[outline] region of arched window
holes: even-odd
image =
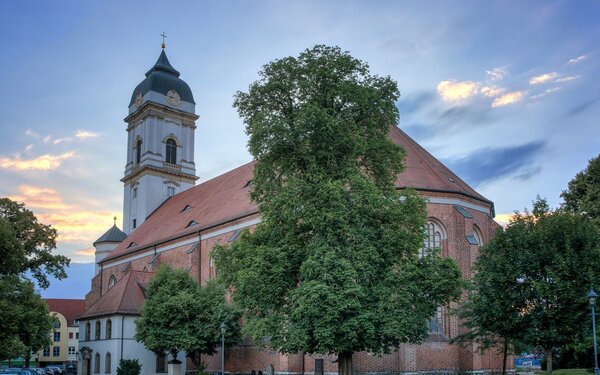
[[[52,327],[55,329],[59,329],[61,328],[61,324],[57,317],[55,315],[55,319],[52,323]]]
[[[177,145],[175,140],[171,138],[170,138],[166,140],[166,163],[175,164],[176,164]]]
[[[91,325],[89,321],[87,323],[86,321],[85,332],[85,340],[88,341],[90,340],[91,332],[90,334],[91,329]]]
[[[430,334],[443,335],[447,337],[448,333],[444,326],[446,323],[445,308],[441,306],[438,306],[435,315],[427,321],[427,325],[428,333]]]
[[[95,354],[94,363],[94,373],[100,373],[100,354],[98,353]]]
[[[105,338],[107,339],[111,339],[112,337],[112,323],[110,319],[108,321],[107,319],[105,330]]]
[[[481,232],[478,227],[474,225],[473,228],[473,235],[477,241],[477,242],[479,246],[483,246],[483,237]]]
[[[442,242],[445,238],[445,232],[440,224],[432,220],[428,220],[426,223],[424,228],[425,232],[425,236],[422,248],[420,250],[419,256],[421,257],[435,254],[434,250],[440,252],[442,246]]]
[[[100,338],[101,327],[101,323],[100,320],[97,320],[95,324],[95,340],[99,340]]]
[[[107,352],[105,358],[105,373],[107,374],[111,373],[111,356],[110,352]]]
[[[116,283],[116,277],[114,275],[111,275],[110,279],[109,277],[108,288],[109,289],[111,289]]]
[[[138,139],[135,144],[135,163],[136,165],[140,163],[141,161],[141,155],[142,149],[141,151],[142,145],[142,140],[140,139]]]

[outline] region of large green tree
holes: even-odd
[[[532,213],[515,214],[504,231],[497,234],[483,249],[476,266],[477,274],[474,279],[475,289],[465,307],[470,309],[467,315],[467,325],[475,335],[483,338],[496,336],[509,343],[521,342],[529,347],[542,347],[546,353],[548,374],[552,372],[552,350],[577,341],[585,334],[589,311],[585,295],[590,286],[600,278],[600,234],[588,218],[578,214],[561,210],[550,210],[545,200],[538,198],[534,203]]]
[[[31,354],[49,344],[48,333],[51,329],[51,318],[46,305],[35,290],[33,283],[27,279],[31,275],[40,287],[45,288],[49,285],[49,275],[61,279],[67,276],[63,268],[71,262],[64,255],[55,255],[57,232],[48,225],[40,223],[32,212],[25,208],[24,204],[15,202],[7,198],[0,198],[0,315],[2,319],[0,323],[0,357],[7,358],[22,356],[28,361]]]
[[[234,302],[244,310],[244,331],[253,336],[256,344],[264,344],[284,353],[306,353],[337,354],[340,375],[352,373],[352,354],[357,351],[388,352],[404,342],[418,342],[426,336],[426,320],[435,314],[436,307],[458,297],[460,289],[460,273],[454,261],[434,255],[420,258],[417,253],[422,243],[425,214],[425,202],[412,191],[397,192],[395,185],[396,176],[403,170],[404,150],[388,139],[389,126],[398,122],[398,113],[395,103],[399,95],[396,83],[388,77],[379,77],[369,73],[368,65],[337,48],[318,45],[294,57],[279,59],[264,66],[260,73],[261,79],[251,84],[248,92],[237,92],[234,105],[247,126],[250,150],[255,160],[252,198],[258,205],[262,219],[252,234],[246,233],[229,247],[215,248],[214,255],[220,279],[232,289]]]
[[[142,342],[147,349],[157,353],[169,352],[175,354],[180,351],[184,351],[198,369],[201,365],[200,354],[213,355],[220,346],[221,340],[220,324],[224,322],[226,326],[225,337],[226,346],[234,345],[240,338],[239,314],[231,304],[227,303],[225,296],[225,289],[214,282],[209,282],[201,288],[185,270],[179,269],[175,270],[164,265],[159,268],[149,284],[145,303],[142,307],[141,316],[136,322],[136,340]]]
[[[0,198],[0,277],[8,275],[24,275],[27,271],[34,277],[40,287],[45,288],[49,285],[48,275],[61,279],[66,277],[64,267],[69,265],[70,260],[65,255],[56,255],[51,252],[56,249],[57,233],[55,229],[38,221],[33,212],[25,208],[24,204],[13,201],[7,198]]]
[[[568,189],[562,192],[561,196],[564,200],[564,208],[570,211],[579,213],[590,218],[600,225],[600,154],[598,156],[590,160],[587,168],[583,171],[578,173],[568,184]]]
[[[41,298],[39,294],[35,292],[33,283],[14,275],[0,278],[0,323],[0,359],[7,359],[17,357],[25,357],[28,366],[31,353],[50,345],[49,334],[51,332],[53,319],[50,315],[46,304]]]

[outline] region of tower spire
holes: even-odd
[[[164,49],[165,49],[166,45],[165,42],[165,38],[166,40],[167,36],[163,30],[163,33],[161,34],[162,38],[161,48]]]

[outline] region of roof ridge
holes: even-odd
[[[393,126],[394,129],[399,132],[401,136],[403,136],[407,138],[409,142],[408,143],[413,150],[420,156],[421,160],[425,160],[425,156],[429,155],[441,164],[437,159],[414,141],[408,134],[403,131],[397,126]],[[428,162],[426,162],[427,167],[440,178],[443,183],[450,188],[455,191],[460,191],[454,186],[450,185],[442,175]],[[454,176],[459,177],[456,174],[450,171]],[[423,150],[427,154],[423,155]]]

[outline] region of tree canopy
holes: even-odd
[[[36,291],[33,283],[26,278],[31,274],[41,288],[46,288],[49,284],[48,275],[61,279],[67,277],[64,268],[71,261],[65,256],[51,254],[56,248],[57,231],[48,225],[40,223],[32,212],[25,208],[24,204],[15,202],[7,198],[0,198],[0,314],[2,318],[0,325],[0,358],[24,357],[28,362],[30,353],[49,345],[48,332],[50,332],[52,319],[44,302]]]
[[[499,231],[483,249],[475,267],[477,273],[473,279],[474,290],[470,295],[462,315],[472,335],[482,340],[498,338],[512,343],[519,342],[530,347],[541,347],[547,352],[548,372],[552,371],[552,349],[578,341],[584,333],[589,311],[585,296],[590,287],[600,277],[600,236],[596,227],[584,216],[561,210],[550,210],[545,200],[538,198],[534,203],[532,213],[515,214],[504,231]]]
[[[25,208],[24,204],[15,202],[7,198],[0,198],[0,276],[11,275],[23,275],[27,272],[31,273],[41,288],[48,288],[48,274],[60,279],[67,277],[63,267],[70,265],[70,261],[66,256],[51,254],[56,248],[57,233],[55,229],[38,221],[33,212]]]
[[[580,213],[592,219],[600,226],[600,154],[598,156],[590,160],[588,166],[584,171],[578,173],[568,184],[568,189],[562,192],[561,196],[564,200],[564,208],[570,211]]]
[[[255,159],[252,199],[258,204],[261,220],[252,234],[245,233],[229,247],[217,247],[213,252],[220,280],[232,288],[233,300],[244,311],[244,331],[254,337],[256,343],[262,343],[285,353],[305,352],[338,355],[340,375],[351,371],[352,353],[357,351],[388,352],[403,342],[417,342],[426,336],[426,320],[434,314],[438,306],[458,297],[460,289],[460,273],[454,261],[434,255],[419,259],[417,252],[422,243],[426,213],[424,200],[411,191],[397,192],[395,185],[396,176],[403,170],[404,149],[392,143],[388,136],[389,127],[398,121],[398,113],[395,103],[399,95],[396,83],[390,78],[371,75],[367,64],[334,47],[317,45],[295,57],[280,58],[264,66],[257,81],[250,85],[248,93],[238,91],[234,104],[246,125],[250,151]]]
[[[178,269],[174,270],[164,265],[159,268],[149,284],[145,303],[142,307],[141,316],[136,322],[136,340],[142,342],[147,349],[157,353],[184,351],[199,369],[201,354],[213,355],[220,346],[221,338],[220,323],[224,322],[227,328],[225,332],[225,340],[227,347],[234,344],[239,340],[240,329],[238,324],[239,314],[232,305],[228,304],[225,298],[225,290],[214,282],[209,282],[201,288],[185,270]]]
[[[50,315],[46,304],[34,290],[34,284],[30,281],[21,279],[16,275],[0,277],[0,323],[0,359],[6,359],[18,357],[24,357],[28,362],[31,352],[35,352],[50,344],[48,332],[51,332],[53,319]]]

